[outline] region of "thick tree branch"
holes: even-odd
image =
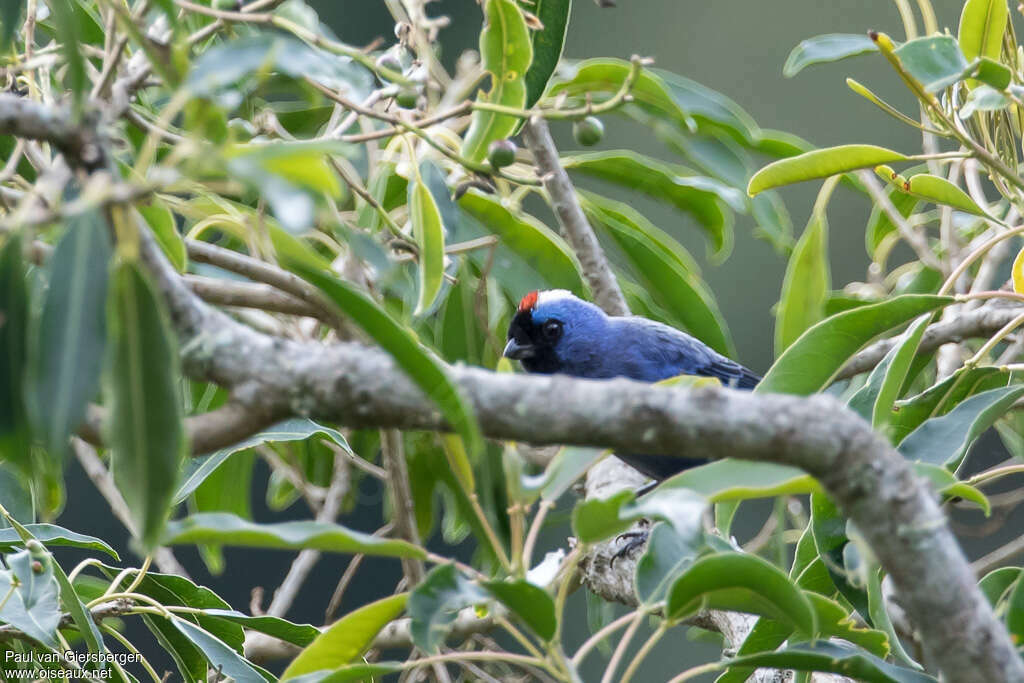
[[[44,141],[54,145],[73,162],[90,170],[97,169],[105,163],[104,152],[105,146],[95,125],[82,125],[74,120],[66,110],[40,104],[26,98],[7,93],[0,93],[0,134],[12,135],[20,138]]]

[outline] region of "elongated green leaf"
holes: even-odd
[[[657,68],[649,70],[661,79],[677,107],[695,119],[699,132],[723,131],[741,144],[757,146],[760,136],[760,129],[752,117],[735,102],[721,93],[697,82],[669,71]]]
[[[445,252],[444,228],[439,210],[430,191],[418,176],[416,181],[409,184],[408,193],[408,201],[414,236],[419,250],[418,270],[419,284],[418,299],[414,315],[421,315],[432,309],[441,289],[443,281]]]
[[[991,512],[991,504],[988,498],[977,488],[957,479],[955,475],[944,467],[921,462],[912,462],[913,470],[920,476],[928,479],[934,489],[940,496],[943,501],[956,498],[976,504],[987,518]]]
[[[984,84],[999,92],[1005,90],[1010,86],[1013,76],[1012,70],[1004,64],[988,57],[980,57],[972,63],[973,70],[971,72],[974,78],[979,82],[978,86]],[[986,100],[985,106],[995,106],[996,100],[992,96],[994,92],[990,91],[981,96]],[[975,107],[979,108],[983,106],[975,101]]]
[[[84,416],[87,403],[97,395],[106,339],[105,307],[109,260],[111,252],[107,226],[98,211],[92,211],[78,216],[71,220],[49,263],[50,279],[31,356],[31,395],[33,422],[51,456],[59,461],[63,461],[69,436],[78,426]]]
[[[178,618],[171,618],[172,625],[201,650],[206,658],[215,669],[223,675],[229,677],[237,683],[264,683],[269,680],[273,682],[273,678],[266,678],[237,652],[226,644],[205,630],[189,621]]]
[[[985,57],[995,60],[999,59],[1002,46],[1002,39],[1008,23],[1009,11],[1006,0],[968,0],[964,4],[961,14],[958,35],[959,46],[966,60],[971,61],[979,57]]]
[[[527,100],[527,85],[525,77],[534,56],[529,33],[522,11],[514,0],[487,0],[484,9],[486,25],[480,36],[480,52],[484,69],[490,74],[491,86],[489,91],[478,95],[479,101],[515,108],[524,108]],[[463,143],[462,155],[475,162],[483,161],[491,142],[508,137],[517,129],[520,119],[510,115],[480,110],[476,110],[473,115]]]
[[[329,274],[329,269],[297,240],[280,231],[272,232],[272,238],[276,250],[284,265],[318,287],[339,310],[358,325],[384,349],[392,355],[398,365],[422,391],[436,403],[452,427],[462,436],[470,453],[474,457],[482,451],[483,441],[472,409],[463,397],[460,390],[448,376],[439,360],[419,343],[407,328],[400,325],[367,295],[350,284]]]
[[[811,495],[811,515],[810,526],[815,547],[833,584],[845,600],[851,605],[865,618],[869,612],[868,596],[862,586],[855,582],[845,566],[844,557],[851,544],[847,534],[847,522],[837,507],[828,496],[823,493]]]
[[[665,481],[659,488],[683,488],[699,492],[711,502],[729,501],[771,497],[782,495],[798,495],[820,491],[820,486],[815,479],[800,469],[771,463],[724,459],[689,469]]]
[[[989,366],[960,370],[917,395],[898,401],[891,416],[888,430],[892,443],[899,443],[929,418],[944,415],[967,398],[986,391],[1007,386],[1010,374],[994,367]]]
[[[870,560],[871,564],[867,570],[867,593],[871,623],[886,634],[888,642],[892,647],[892,655],[898,661],[912,668],[920,670],[922,667],[910,657],[903,647],[892,623],[882,590],[883,571],[877,567],[874,561]]]
[[[26,274],[22,256],[22,242],[19,234],[8,237],[0,253],[0,454],[27,475],[32,471],[29,447],[29,432],[26,407],[24,401],[24,370],[26,363],[28,323],[28,299],[25,281]]]
[[[765,667],[770,668],[839,673],[865,683],[935,683],[936,679],[926,674],[891,664],[858,648],[829,641],[818,641],[813,643],[800,643],[778,651],[761,653],[735,658],[729,662],[730,666],[741,666],[753,669]]]
[[[918,38],[908,41],[894,51],[904,69],[929,92],[938,92],[960,80],[968,68],[968,63],[955,38],[945,35]]]
[[[554,637],[557,627],[557,616],[553,599],[545,590],[523,579],[508,581],[488,581],[482,583],[483,587],[522,621],[535,634],[545,641],[549,641]]]
[[[513,212],[494,198],[475,191],[469,191],[460,199],[458,205],[461,215],[459,236],[452,239],[464,241],[489,234],[497,236],[499,240],[494,264],[510,274],[508,279],[520,287],[514,294],[519,296],[536,287],[538,282],[547,284],[552,288],[567,289],[581,296],[586,290],[575,255],[563,238],[529,215]],[[471,257],[481,268],[485,263],[485,254],[475,251]]]
[[[603,227],[629,260],[635,273],[656,302],[672,314],[687,331],[725,355],[735,356],[735,350],[725,322],[709,289],[700,278],[692,258],[680,244],[630,207],[586,192],[582,197],[583,208],[596,226]]]
[[[1009,631],[1014,642],[1018,643],[1024,640],[1024,582],[1019,577],[1014,587],[1009,593],[1006,604],[1006,624]]]
[[[619,150],[575,155],[562,159],[563,165],[569,170],[618,184],[643,193],[693,215],[702,226],[717,256],[721,258],[728,254],[732,244],[732,215],[729,210],[740,212],[746,211],[741,192],[715,180],[694,174],[690,169],[665,163],[628,150]]]
[[[748,182],[747,193],[753,196],[765,190],[807,180],[822,178],[863,168],[871,168],[877,165],[906,160],[906,156],[898,152],[873,145],[854,144],[815,150],[800,155],[779,160],[764,167],[755,173]]]
[[[57,39],[60,44],[62,53],[66,61],[67,67],[65,78],[72,97],[74,109],[76,113],[80,112],[89,82],[86,74],[85,61],[80,48],[83,43],[79,19],[74,9],[74,3],[68,2],[55,2],[48,4],[56,27]]]
[[[412,620],[411,631],[415,644],[426,652],[436,652],[446,636],[449,628],[456,618],[458,611],[469,606],[485,602],[489,599],[489,593],[475,583],[464,577],[452,563],[434,568],[411,593],[407,605],[408,613]]]
[[[286,681],[310,673],[327,669],[335,669],[353,662],[365,652],[382,628],[397,617],[406,607],[408,593],[400,593],[371,603],[351,612],[323,632],[292,661],[282,675],[281,681]]]
[[[954,470],[959,467],[970,445],[1001,416],[1024,394],[1024,385],[1012,385],[1007,387],[993,389],[967,398],[946,414],[926,421],[899,444],[899,450],[907,459],[946,466]]]
[[[672,619],[679,619],[703,607],[735,609],[745,612],[763,614],[789,622],[800,632],[812,636],[817,633],[816,616],[813,607],[803,592],[792,583],[787,575],[772,564],[755,556],[732,552],[711,555],[699,559],[676,580],[669,592],[666,607],[666,615]]]
[[[865,34],[826,34],[807,39],[798,44],[789,55],[783,68],[783,75],[789,79],[808,66],[821,63],[837,61],[849,57],[869,52],[877,51],[877,47],[871,39]]]
[[[116,482],[127,503],[136,527],[135,531],[143,547],[150,549],[157,544],[168,515],[180,465],[186,445],[182,421],[182,405],[178,382],[178,355],[175,341],[160,298],[148,278],[135,263],[124,261],[115,266],[112,275],[107,307],[109,334],[105,372],[108,413],[106,428],[112,455],[112,470]]]
[[[211,608],[203,610],[205,615],[229,622],[262,633],[270,635],[283,641],[301,647],[307,647],[321,634],[321,630],[309,624],[298,624],[276,617],[264,615],[256,616],[247,615],[234,610],[226,609]]]
[[[226,513],[202,513],[169,523],[164,541],[167,545],[198,543],[210,543],[233,546],[284,549],[314,549],[329,552],[423,558],[425,554],[421,548],[404,541],[382,538],[348,529],[340,525],[311,521],[300,521],[265,524],[257,524]]]
[[[521,487],[524,492],[532,494],[538,493],[546,501],[557,501],[564,492],[596,462],[603,456],[604,452],[598,449],[571,447],[563,447],[549,463],[543,473],[533,476],[524,475]]]
[[[979,582],[978,586],[994,609],[1007,596],[1007,592],[1017,581],[1023,570],[1019,567],[1003,567],[987,573]]]
[[[102,551],[116,560],[120,559],[118,553],[102,539],[70,531],[59,526],[47,523],[25,524],[24,529],[31,533],[31,537],[48,546],[63,546]],[[9,550],[15,546],[23,545],[15,528],[0,529],[0,550]]]
[[[158,198],[152,198],[147,205],[136,205],[165,254],[179,272],[185,272],[187,265],[187,253],[183,238],[178,232],[174,215],[166,204]]]
[[[542,29],[534,31],[532,37],[533,59],[525,75],[526,91],[525,108],[531,108],[543,94],[553,73],[559,62],[567,33],[571,8],[571,0],[536,0],[530,9],[543,25]]]
[[[828,224],[826,211],[833,191],[838,181],[838,177],[832,177],[825,181],[818,195],[809,221],[788,262],[779,302],[776,309],[775,352],[777,357],[809,328],[823,318],[826,298],[831,288],[828,257]]]
[[[886,356],[884,375],[872,408],[871,421],[874,428],[882,430],[886,429],[891,418],[893,407],[903,386],[926,328],[932,318],[931,314],[922,316],[911,325],[901,338],[899,342]]]
[[[324,435],[346,450],[350,450],[347,441],[340,432],[305,418],[294,418],[279,423],[232,446],[218,451],[203,458],[193,458],[187,462],[180,485],[176,491],[173,500],[174,505],[182,502],[212,473],[234,454],[264,443],[273,442],[301,441],[317,434]]]
[[[974,215],[988,217],[987,213],[982,210],[966,192],[944,178],[922,173],[910,177],[905,185],[904,190],[924,200],[949,206]]]
[[[583,543],[595,543],[622,532],[630,526],[630,521],[621,519],[619,515],[620,510],[625,503],[632,501],[635,497],[635,492],[628,490],[624,490],[604,499],[595,498],[578,503],[573,509],[572,518],[573,534]]]
[[[17,32],[21,19],[22,12],[25,4],[19,0],[3,0],[0,4],[0,52],[6,52],[11,44],[13,38]]]
[[[817,392],[827,385],[850,357],[875,337],[924,313],[938,309],[952,303],[953,298],[933,295],[902,295],[880,303],[867,305],[842,312],[824,320],[808,330],[779,357],[754,391],[764,393],[787,393],[806,395]]]

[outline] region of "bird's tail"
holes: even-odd
[[[741,367],[740,374],[735,384],[736,388],[743,389],[752,389],[757,386],[762,377],[745,368]]]

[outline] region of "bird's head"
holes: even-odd
[[[599,353],[606,335],[606,316],[597,306],[578,298],[566,290],[532,291],[523,297],[509,327],[508,340],[503,356],[521,361],[523,368],[529,372],[542,373],[562,373],[574,375],[587,375],[586,367]]]

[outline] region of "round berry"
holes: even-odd
[[[574,138],[580,145],[587,146],[592,146],[600,142],[603,137],[604,131],[603,123],[597,117],[589,116],[573,124],[573,130]]]
[[[492,142],[489,146],[489,159],[491,166],[497,169],[508,166],[514,163],[517,147],[515,143],[508,139],[503,139]]]

